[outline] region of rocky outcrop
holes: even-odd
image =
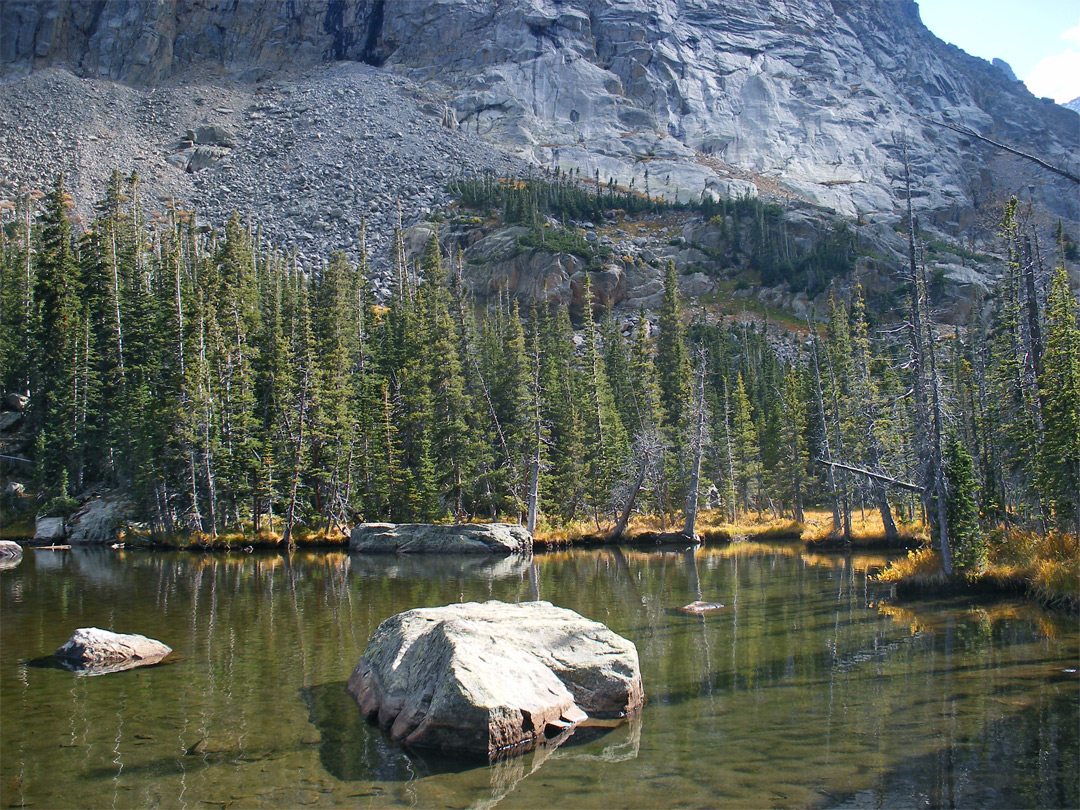
[[[590,718],[621,718],[640,707],[644,697],[635,645],[598,623],[546,602],[513,604],[491,601],[411,610],[384,620],[372,637],[347,685],[365,717],[388,731],[393,740],[415,747],[429,747],[487,758],[526,751]]]
[[[532,553],[532,537],[523,526],[497,523],[487,524],[460,524],[456,525],[365,523],[355,527],[350,535],[349,551],[362,553],[433,554],[491,554]]]
[[[67,536],[69,543],[101,544],[114,542],[134,511],[133,505],[119,492],[114,491],[92,497],[83,504],[68,520]]]
[[[87,674],[103,674],[158,663],[171,653],[172,649],[159,641],[138,634],[120,634],[94,627],[77,629],[69,640],[56,650],[54,656],[71,667]]]
[[[35,533],[32,542],[36,544],[49,544],[58,542],[64,539],[66,535],[66,528],[64,519],[61,517],[38,517],[35,522]]]

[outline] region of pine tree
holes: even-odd
[[[1040,460],[1040,488],[1058,524],[1064,528],[1071,525],[1080,534],[1080,327],[1076,301],[1070,288],[1068,275],[1063,265],[1057,268],[1052,277],[1046,304],[1046,341],[1039,389],[1045,404],[1043,411],[1045,438],[1039,448]]]
[[[946,515],[948,523],[948,530],[954,563],[959,569],[974,569],[984,564],[986,552],[978,521],[977,481],[972,460],[963,442],[953,433],[949,437],[946,449],[948,460],[946,469],[947,489],[947,502]]]
[[[731,400],[732,415],[731,438],[734,462],[734,476],[739,494],[739,500],[744,510],[755,509],[760,511],[759,494],[763,469],[758,455],[759,449],[750,401],[740,372],[737,376]]]
[[[544,395],[544,420],[548,426],[550,443],[541,482],[543,512],[549,515],[557,515],[567,521],[574,519],[584,507],[584,455],[582,449],[582,427],[580,372],[573,366],[574,334],[566,306],[553,306],[541,320],[539,331],[541,362],[541,389]]]
[[[76,471],[72,468],[76,439],[76,344],[80,326],[80,284],[72,227],[68,214],[71,201],[65,189],[63,175],[59,175],[51,192],[47,195],[42,216],[41,250],[37,262],[33,295],[34,309],[34,374],[31,378],[31,423],[44,439],[39,443],[40,455],[35,459],[42,490],[54,492],[61,478],[69,481]]]
[[[686,412],[691,390],[691,372],[685,336],[676,270],[673,262],[669,261],[665,272],[663,296],[658,316],[658,330],[656,360],[662,419],[661,426],[669,443],[674,449],[673,459],[676,463],[671,472],[681,480],[681,460],[687,417]]]
[[[582,385],[585,402],[582,435],[582,450],[584,454],[585,500],[599,531],[599,514],[607,508],[627,447],[626,437],[602,363],[599,332],[593,319],[591,282],[586,271],[583,284],[583,300],[582,331],[584,342]]]
[[[806,435],[807,427],[805,389],[795,364],[789,366],[784,378],[782,416],[783,451],[779,455],[780,486],[785,502],[791,506],[794,519],[801,524],[804,520],[803,506],[806,493],[804,480],[808,461]]]
[[[468,405],[459,351],[460,343],[457,328],[450,315],[445,271],[436,234],[427,243],[420,265],[423,280],[417,299],[421,311],[422,361],[426,366],[424,375],[429,386],[431,411],[428,415],[431,439],[431,455],[435,468],[435,485],[450,510],[460,520],[465,514],[464,492],[471,475],[467,420]]]
[[[352,459],[356,451],[358,396],[356,391],[358,339],[355,323],[355,272],[343,252],[334,252],[313,287],[311,314],[316,363],[312,379],[312,399],[314,404],[309,429],[311,468],[309,479],[312,484],[316,510],[322,522],[342,524],[347,513],[346,492]]]

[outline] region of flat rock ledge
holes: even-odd
[[[385,620],[375,632],[346,686],[366,718],[388,732],[393,740],[415,748],[439,748],[442,752],[493,759],[527,752],[591,719],[623,718],[643,705],[643,690],[636,646],[603,625],[545,601],[514,604],[492,601],[409,610]]]
[[[521,525],[500,523],[443,525],[439,524],[415,524],[363,523],[352,529],[349,546],[350,551],[368,553],[493,553],[498,554],[531,553],[533,543],[531,534]]]
[[[158,663],[172,652],[171,648],[159,641],[138,634],[121,634],[93,627],[76,629],[71,638],[55,651],[54,656],[73,669],[90,674],[103,674]]]

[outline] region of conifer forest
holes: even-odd
[[[858,283],[830,295],[827,313],[778,339],[766,324],[704,319],[679,295],[674,265],[665,273],[663,302],[653,321],[642,311],[627,329],[598,307],[522,308],[506,296],[476,301],[461,273],[461,260],[431,239],[417,262],[409,262],[398,232],[392,295],[378,301],[367,283],[366,266],[336,252],[306,267],[262,238],[258,226],[235,213],[221,231],[195,225],[195,215],[176,207],[151,218],[140,201],[138,176],[114,173],[102,189],[94,220],[77,229],[62,176],[46,194],[23,195],[5,217],[0,253],[0,353],[3,390],[27,396],[33,472],[39,491],[61,501],[102,480],[128,491],[150,531],[158,533],[250,531],[282,534],[370,521],[504,520],[548,526],[587,521],[598,534],[622,531],[632,511],[660,516],[674,526],[709,505],[732,521],[763,513],[800,520],[811,505],[832,511],[835,533],[847,536],[853,512],[879,511],[885,533],[895,537],[897,522],[926,520],[947,568],[979,565],[986,529],[999,524],[1069,532],[1080,530],[1080,323],[1063,262],[1067,238],[1037,252],[1016,199],[1005,207],[999,234],[1008,269],[960,328],[937,324],[915,227],[899,316],[887,321],[869,310]],[[484,180],[457,183],[463,205],[500,205],[507,221],[536,223],[544,212],[587,217],[603,208],[605,189],[563,179],[513,185]],[[845,271],[845,241],[834,235],[818,255],[822,279]]]

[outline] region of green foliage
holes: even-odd
[[[154,224],[142,213],[138,176],[111,175],[89,228],[76,236],[62,179],[42,201],[22,194],[0,240],[0,381],[5,392],[31,393],[25,428],[41,492],[63,499],[100,480],[124,487],[151,528],[160,532],[282,531],[287,524],[319,531],[366,520],[522,519],[538,461],[539,505],[547,521],[594,520],[599,531],[638,479],[637,508],[670,515],[682,501],[692,454],[687,451],[691,347],[706,350],[705,397],[712,438],[701,468],[701,488],[728,511],[771,510],[793,514],[831,498],[821,459],[827,442],[835,458],[903,480],[918,480],[920,425],[911,399],[910,346],[892,331],[876,329],[859,288],[831,300],[825,350],[817,352],[823,384],[820,404],[805,347],[765,323],[686,321],[673,264],[665,269],[663,302],[654,322],[642,311],[632,328],[608,314],[599,325],[587,305],[576,333],[567,306],[554,306],[522,318],[515,302],[501,296],[478,309],[456,267],[432,238],[417,267],[395,266],[395,288],[377,303],[367,281],[366,258],[355,266],[340,252],[308,267],[264,244],[238,214],[220,231],[200,231],[191,213],[172,208]],[[1077,520],[1080,418],[1080,335],[1074,298],[1064,269],[1051,279],[1044,309],[1028,297],[1024,227],[1011,207],[1001,229],[1011,258],[1001,285],[989,294],[990,322],[975,315],[955,336],[938,334],[939,386],[956,432],[950,451],[951,509],[959,559],[966,562],[964,543],[981,530],[971,504],[983,504],[984,520],[1052,521],[1067,529]],[[463,187],[462,193],[532,226],[523,245],[575,253],[594,265],[606,255],[575,230],[541,223],[543,215],[585,219],[621,205],[662,205],[615,188],[561,176],[511,185],[489,178]],[[725,251],[798,267],[784,240],[782,210],[757,201],[701,202],[728,236]],[[812,254],[816,284],[848,261],[851,237],[839,228],[825,233]],[[850,475],[851,502],[881,502],[880,491]],[[1042,328],[1042,363],[1034,360],[1032,316]]]
[[[554,253],[570,253],[587,261],[589,269],[599,269],[612,252],[610,247],[588,242],[579,230],[568,228],[535,227],[517,239],[522,247]]]
[[[1046,305],[1046,345],[1039,386],[1043,406],[1044,440],[1039,446],[1041,490],[1056,521],[1064,528],[1073,528],[1080,534],[1080,322],[1075,298],[1070,288],[1068,275],[1063,266],[1058,266],[1052,278]]]
[[[977,569],[986,563],[986,547],[980,526],[977,493],[978,485],[972,460],[965,446],[954,433],[949,438],[946,449],[948,459],[946,471],[947,491],[946,517],[954,565],[961,569]]]

